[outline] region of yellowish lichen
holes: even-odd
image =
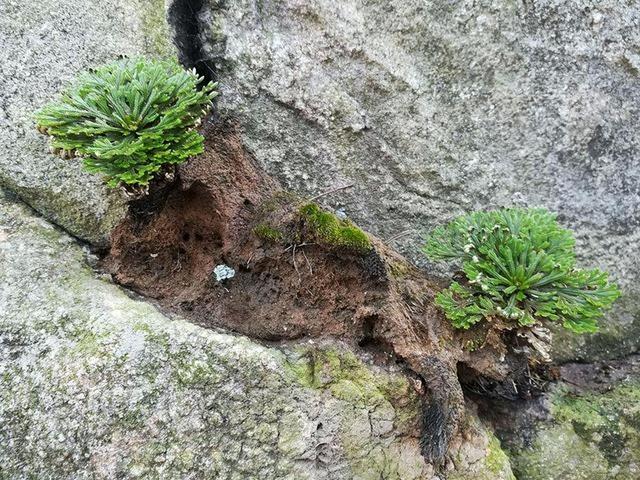
[[[176,56],[176,51],[171,40],[171,36],[165,14],[165,4],[164,0],[140,0],[141,12],[141,23],[146,53],[151,56],[162,58],[172,58]]]

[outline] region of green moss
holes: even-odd
[[[404,262],[396,261],[389,264],[389,271],[392,276],[399,279],[404,277],[410,272],[410,268],[408,264]]]
[[[301,217],[313,232],[318,241],[330,246],[349,249],[361,253],[367,253],[373,248],[367,235],[360,229],[349,221],[339,219],[331,213],[319,207],[317,204],[310,203],[303,206],[298,210]]]
[[[491,433],[489,443],[487,448],[488,450],[487,455],[485,458],[485,463],[488,470],[497,476],[499,474],[503,472],[508,468],[510,471],[509,459],[505,452],[501,449],[500,441]],[[511,473],[511,477],[515,480],[515,478]]]
[[[253,229],[254,234],[261,239],[273,242],[279,242],[283,240],[284,234],[279,230],[265,223],[261,223]]]

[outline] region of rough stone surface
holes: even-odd
[[[100,178],[83,171],[79,160],[68,161],[49,154],[47,139],[36,131],[32,118],[33,112],[49,101],[82,70],[115,60],[120,55],[152,54],[169,55],[172,51],[164,18],[164,0],[116,0],[108,4],[95,0],[45,0],[34,2],[3,0],[0,4],[0,152],[0,184],[18,193],[26,202],[75,235],[96,244],[105,244],[111,229],[124,212],[124,203],[118,192],[108,192]]]
[[[529,433],[532,439],[530,444],[509,451],[518,480],[632,480],[640,477],[640,377],[633,380],[618,386],[606,393],[586,392],[577,395],[560,387],[549,397],[550,416],[546,421],[539,424]]]
[[[178,318],[169,319],[149,304],[133,298],[90,269],[91,257],[74,240],[8,197],[0,196],[0,436],[0,478],[78,479],[109,478],[332,479],[435,479],[432,467],[425,464],[418,445],[420,407],[417,396],[406,376],[372,366],[339,347],[305,343],[282,350],[259,345],[246,338],[203,329]],[[457,478],[512,479],[508,460],[478,420],[470,414],[465,435],[454,444],[452,468]]]
[[[640,129],[638,111],[640,100],[640,8],[637,3],[613,0],[560,2],[547,0],[533,2],[493,1],[426,2],[419,0],[344,0],[291,0],[268,2],[211,0],[200,16],[205,56],[215,61],[222,90],[219,106],[243,125],[245,144],[270,171],[293,189],[311,194],[353,182],[355,187],[323,198],[381,237],[394,240],[419,262],[424,262],[415,251],[422,231],[469,210],[515,204],[543,206],[560,213],[561,222],[577,231],[580,254],[585,264],[609,269],[627,295],[603,324],[602,334],[578,339],[570,350],[563,339],[558,358],[616,357],[637,349],[640,344],[639,291],[640,264]]]

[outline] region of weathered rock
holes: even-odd
[[[0,3],[0,151],[0,184],[18,193],[26,202],[75,235],[96,244],[105,244],[110,231],[124,212],[124,203],[118,192],[109,192],[103,185],[101,178],[84,172],[79,160],[64,160],[48,153],[47,139],[37,132],[32,117],[34,111],[49,101],[82,70],[114,60],[120,55],[169,55],[173,51],[164,18],[164,2],[160,0],[118,0],[105,6],[104,2],[92,0],[45,0],[34,2],[8,0]]]
[[[525,403],[518,408],[513,405],[492,405],[485,413],[494,419],[498,433],[508,450],[517,478],[523,480],[628,480],[640,478],[640,357],[636,355],[615,363],[608,362],[600,365],[570,364],[562,367],[562,376],[567,380],[557,385],[546,397]]]
[[[325,0],[292,0],[258,3],[245,0],[232,2],[213,1],[199,14],[203,56],[215,62],[222,92],[218,105],[242,125],[246,147],[288,187],[309,194],[353,182],[354,188],[325,197],[324,201],[343,208],[362,225],[383,238],[396,239],[418,262],[424,262],[416,252],[421,232],[458,214],[475,209],[517,204],[540,205],[559,212],[562,223],[576,230],[583,263],[608,269],[627,295],[603,324],[602,333],[577,341],[572,351],[563,341],[558,358],[612,357],[634,351],[640,346],[639,286],[640,270],[640,124],[636,110],[640,99],[640,28],[640,7],[634,3],[614,1],[532,2],[498,1],[425,2],[416,0],[331,1]],[[178,22],[173,26],[179,31],[186,27]]]
[[[636,378],[634,383],[619,386],[607,393],[585,393],[578,396],[558,390],[550,397],[551,419],[536,427],[531,444],[510,451],[510,457],[519,480],[584,480],[601,479],[632,480],[640,477],[640,384]]]
[[[246,338],[197,327],[178,318],[169,319],[152,306],[130,296],[104,278],[98,278],[87,263],[91,258],[74,240],[31,213],[26,207],[0,196],[0,418],[0,477],[5,478],[127,478],[338,479],[434,479],[433,469],[425,463],[418,444],[420,406],[415,391],[406,377],[368,364],[336,346],[303,344],[282,349],[263,347]],[[452,450],[456,478],[511,479],[508,460],[475,417],[470,414],[463,438],[457,438]]]

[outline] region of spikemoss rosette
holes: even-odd
[[[139,59],[125,59],[82,74],[72,86],[66,90],[58,100],[47,105],[36,113],[35,117],[39,131],[50,135],[52,149],[66,157],[81,156],[88,171],[105,175],[109,186],[145,186],[164,165],[178,164],[203,151],[203,137],[194,129],[208,110],[216,94],[216,84],[210,82],[198,89],[203,80],[194,72],[184,70],[177,62]]]
[[[523,209],[513,208],[487,212],[477,212],[457,218],[445,226],[436,228],[428,238],[423,251],[432,260],[456,260],[460,262],[467,281],[455,282],[437,295],[436,302],[456,328],[467,329],[483,320],[504,319],[515,328],[533,325],[543,320],[559,322],[566,328],[576,333],[597,332],[597,320],[620,295],[618,288],[609,282],[607,273],[596,269],[577,269],[574,248],[575,243],[572,232],[559,226],[555,215],[543,209]]]

